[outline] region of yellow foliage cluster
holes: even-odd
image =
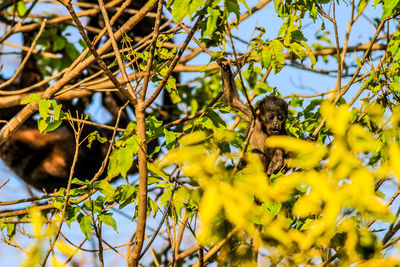
[[[32,225],[33,240],[31,244],[27,247],[26,251],[26,255],[25,259],[21,262],[20,267],[28,267],[40,265],[42,264],[44,259],[49,242],[53,239],[56,234],[57,226],[56,222],[51,222],[46,225],[46,219],[40,212],[39,208],[35,207],[31,209],[30,216],[32,220]],[[59,267],[66,265],[59,256],[62,255],[67,258],[71,257],[76,254],[78,250],[70,246],[63,241],[58,239],[54,245],[54,249],[51,256],[50,266]]]
[[[376,184],[381,180],[395,176],[400,179],[400,153],[396,114],[392,114],[390,121],[385,124],[383,112],[377,107],[372,105],[367,107],[370,119],[381,127],[380,142],[367,126],[352,123],[352,113],[347,105],[337,107],[327,102],[321,106],[320,112],[326,121],[326,126],[331,132],[331,141],[325,144],[309,142],[286,136],[272,136],[267,141],[268,146],[285,148],[292,156],[288,164],[295,169],[289,174],[280,176],[270,184],[258,159],[251,155],[247,155],[245,167],[235,174],[227,166],[239,156],[235,154],[220,155],[219,151],[208,142],[204,133],[198,132],[185,136],[181,142],[181,146],[171,151],[157,163],[162,168],[176,164],[181,166],[183,174],[197,182],[199,186],[194,192],[201,195],[199,206],[199,212],[201,223],[198,239],[202,244],[211,245],[224,237],[219,230],[229,222],[231,229],[239,229],[247,235],[262,252],[266,263],[295,264],[326,263],[339,258],[344,265],[357,263],[363,266],[378,266],[376,262],[384,262],[391,266],[400,263],[399,259],[383,257],[382,246],[369,226],[376,222],[392,222],[394,217],[384,199],[377,195]],[[377,164],[368,164],[368,159],[378,153],[382,156]]]

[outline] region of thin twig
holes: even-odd
[[[154,101],[160,93],[164,86],[167,82],[174,69],[183,53],[186,49],[186,48],[197,28],[199,24],[203,17],[203,15],[200,15],[197,20],[190,32],[186,38],[179,51],[174,58],[170,65],[170,66],[167,71],[162,80],[153,94],[144,104],[144,108],[146,108],[150,106]]]
[[[47,99],[51,97],[70,81],[80,75],[84,69],[85,69],[95,61],[93,54],[84,60],[85,61],[79,62],[86,56],[84,51],[77,60],[76,59],[63,77],[44,91],[43,97]],[[4,143],[25,121],[37,111],[38,107],[38,102],[32,102],[27,105],[4,126],[0,129],[0,145]],[[115,34],[115,38],[119,39],[145,17],[146,14],[155,6],[156,2],[150,1],[140,9],[138,13],[123,24]],[[107,41],[103,46],[98,49],[98,54],[101,55],[108,51],[111,46],[111,42]],[[87,54],[88,49],[86,49]]]
[[[159,267],[160,265],[160,264],[154,251],[151,247],[150,245],[149,250],[153,259],[153,261],[156,267]],[[145,233],[145,239],[148,244],[149,242],[147,235]]]
[[[46,24],[47,20],[48,19],[44,19],[41,25],[41,27],[38,33],[33,41],[29,50],[22,62],[18,68],[15,72],[13,76],[5,82],[1,84],[0,85],[0,90],[5,87],[11,84],[17,77],[24,67],[31,55],[33,51],[40,36],[41,36]],[[0,91],[0,94],[6,94],[6,92],[4,92]]]
[[[118,65],[123,77],[125,82],[128,87],[128,91],[130,96],[135,96],[132,86],[129,81],[126,71],[126,69],[121,57],[119,50],[118,45],[115,39],[111,24],[109,19],[108,14],[105,8],[103,0],[98,0],[101,11],[105,22],[108,33],[109,36],[111,41],[115,56],[117,60]]]
[[[79,149],[80,144],[79,142],[83,128],[81,124],[79,122],[77,125],[77,130],[73,130],[75,131],[75,151],[72,164],[70,168],[70,172],[66,191],[65,202],[61,213],[61,217],[60,222],[53,240],[43,260],[42,265],[43,266],[45,266],[48,258],[50,254],[53,249],[61,231],[66,212],[69,202],[71,186],[71,182],[73,178],[76,162],[77,164]],[[70,122],[72,127],[73,126],[72,122]]]
[[[393,16],[388,17],[383,20],[382,20],[374,36],[371,41],[369,46],[365,52],[363,57],[360,62],[364,62],[369,55],[373,45],[378,37],[384,25],[388,20],[393,18]],[[345,86],[343,90],[338,93],[332,102],[335,104],[337,104],[341,97],[348,91],[351,86],[355,81],[361,69],[360,65],[356,70],[349,83]],[[316,136],[319,132],[324,126],[326,121],[324,118],[316,128],[312,134],[312,136]]]
[[[28,16],[38,1],[39,0],[34,0],[30,7],[27,9],[23,16],[18,22],[17,24],[16,24],[10,29],[0,37],[0,45],[4,41],[14,33],[18,32],[18,30],[16,29],[20,28],[23,22]],[[41,25],[42,24],[38,23],[38,28],[40,24]]]
[[[236,228],[232,229],[225,238],[214,245],[204,256],[204,262],[208,261],[208,260],[218,252],[226,242],[230,240],[230,238],[239,230]],[[193,266],[194,267],[199,267],[200,262],[196,262]]]
[[[176,184],[174,183],[172,192],[166,208],[164,212],[163,216],[158,226],[154,232],[150,241],[145,248],[141,253],[139,257],[139,260],[144,256],[147,251],[151,246],[158,234],[168,214],[172,201],[173,196],[175,191]]]
[[[175,257],[176,261],[178,260],[177,257],[178,259],[180,245],[182,240],[184,231],[186,227],[186,224],[189,218],[189,217],[184,215],[183,219],[182,220],[181,225],[179,229],[177,238],[175,246]],[[186,212],[186,209],[183,211]]]
[[[90,50],[90,51],[96,60],[98,64],[114,85],[127,99],[129,99],[132,104],[136,104],[136,100],[137,98],[133,91],[131,92],[124,87],[122,85],[115,77],[102,59],[85,32],[84,28],[72,7],[69,0],[64,0],[63,3],[67,8],[71,15],[83,39]],[[111,31],[110,39],[113,47],[116,39],[111,37],[111,36],[115,37],[114,36]]]

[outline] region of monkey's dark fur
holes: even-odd
[[[230,106],[242,112],[249,120],[255,122],[253,131],[250,140],[250,145],[253,153],[257,154],[265,167],[266,174],[270,175],[279,171],[284,167],[285,153],[282,149],[276,148],[270,148],[266,146],[266,139],[272,135],[286,135],[285,123],[288,112],[288,104],[281,98],[274,96],[267,96],[260,101],[256,107],[254,114],[251,108],[240,101],[229,64],[225,61],[220,61],[221,70],[225,100],[227,101]]]
[[[35,118],[29,118],[0,148],[0,157],[6,165],[28,184],[40,190],[44,189],[48,192],[52,192],[56,189],[67,186],[71,167],[75,152],[75,138],[71,127],[63,125],[54,131],[43,134],[39,132]],[[106,155],[109,143],[102,144],[96,141],[92,143],[91,149],[87,147],[87,140],[80,146],[78,158],[74,170],[74,176],[82,180],[91,180],[99,169]],[[21,77],[8,86],[1,90],[12,91],[27,87],[42,81],[43,77],[36,57],[30,56],[22,69]],[[103,105],[114,118],[109,125],[114,125],[119,108],[127,101],[119,92],[108,92],[102,94]],[[155,17],[145,17],[127,34],[132,38],[140,38],[152,33],[155,22]],[[176,107],[172,102],[169,94],[165,92],[161,108],[153,113],[166,123],[174,119]],[[87,107],[92,101],[91,96],[78,98],[77,104],[70,100],[61,102],[64,111],[70,110],[71,114],[84,113]],[[8,121],[12,118],[21,110],[21,106],[11,106],[1,105],[0,110],[0,120]],[[85,125],[81,136],[82,140],[90,133],[97,130],[101,136],[111,139],[112,131]],[[101,15],[88,17],[88,25],[99,29],[105,26]],[[23,42],[25,46],[30,46],[38,30],[23,33]],[[132,16],[128,13],[123,13],[113,26],[117,29]],[[130,121],[125,110],[121,115],[119,127],[124,129]],[[145,0],[134,0],[128,8],[139,9],[149,1]],[[157,138],[149,142],[147,151],[151,154],[158,143]],[[15,1],[0,1],[0,9],[12,6]],[[1,21],[13,26],[13,21],[0,14]],[[88,75],[97,71],[98,67],[94,64],[88,69]],[[43,92],[48,85],[41,85],[34,93]],[[57,28],[59,35],[65,26],[52,25],[51,28]],[[137,169],[135,162],[129,172],[134,174]],[[82,2],[97,3],[97,0],[82,1]],[[89,32],[89,36],[92,40],[95,36]],[[0,84],[4,81],[0,73]],[[82,73],[81,79],[85,78],[86,73]],[[115,59],[110,58],[108,64]],[[157,12],[155,7],[151,12]],[[106,4],[112,0],[105,0]],[[163,19],[162,24],[167,20]]]

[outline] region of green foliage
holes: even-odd
[[[87,239],[90,240],[92,225],[92,218],[89,216],[85,215],[81,213],[81,214],[78,215],[77,219],[79,223],[81,231],[82,231]]]
[[[41,99],[38,95],[34,94],[30,94],[28,98],[21,101],[21,104],[27,104],[33,102],[38,101],[39,111],[40,117],[37,122],[39,131],[45,133],[56,130],[61,124],[63,119],[66,115],[61,111],[62,105],[57,103],[55,100]]]
[[[58,24],[58,28],[53,27],[45,30],[38,40],[37,45],[41,47],[43,50],[56,53],[61,55],[61,57],[56,59],[52,58],[51,59],[43,56],[39,54],[35,55],[36,59],[40,62],[41,72],[45,75],[52,75],[54,71],[61,71],[71,65],[72,62],[80,55],[80,51],[78,49],[75,44],[69,41],[70,35],[69,33],[65,33],[67,26],[65,25]]]
[[[379,2],[383,2],[383,10],[382,19],[384,19],[390,16],[399,12],[400,10],[400,2],[396,0],[384,0]],[[375,6],[377,2],[375,0],[374,2]]]
[[[124,133],[115,143],[115,148],[112,152],[109,159],[108,170],[108,177],[113,178],[121,174],[125,179],[129,169],[131,168],[135,155],[138,151],[140,147],[140,139],[134,131],[136,126],[132,121],[127,128]]]
[[[299,58],[302,61],[308,56],[311,62],[311,67],[314,67],[316,60],[315,56],[311,53],[311,49],[306,42],[307,41],[296,22],[300,23],[299,17],[292,15],[286,17],[278,33],[278,38],[270,41],[261,39],[262,32],[258,37],[253,40],[252,46],[253,54],[265,69],[272,67],[275,73],[280,72],[285,63],[284,47],[286,48],[291,55],[293,59]]]
[[[87,147],[91,148],[92,143],[96,140],[101,143],[105,143],[107,140],[108,139],[104,137],[100,137],[102,136],[97,132],[99,131],[95,131],[91,133],[90,133],[87,138],[88,142]]]
[[[24,1],[18,1],[16,4],[16,8],[18,15],[22,17],[23,16],[24,16],[27,10],[26,6],[25,5]]]

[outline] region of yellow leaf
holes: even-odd
[[[394,173],[398,180],[399,182],[400,180],[400,149],[398,144],[393,143],[389,145],[390,158],[389,156],[390,165]]]
[[[374,138],[372,133],[368,131],[367,131],[361,126],[357,124],[350,127],[348,135],[348,142],[352,148],[353,151],[357,153],[366,152],[373,152],[379,148],[379,144],[377,140]]]
[[[320,162],[326,154],[326,150],[324,146],[318,143],[310,142],[304,140],[300,140],[292,137],[286,136],[269,136],[266,141],[266,145],[270,147],[280,147],[287,151],[295,154],[293,158],[288,162],[291,166],[296,167],[309,168],[318,166]]]
[[[42,216],[38,207],[33,207],[30,214],[32,219],[32,227],[33,233],[36,238],[40,238],[44,236],[42,229],[45,222],[44,218]]]
[[[51,261],[51,265],[54,267],[63,267],[65,266],[63,262],[59,260],[56,256],[52,255]]]
[[[206,189],[204,193],[200,204],[199,211],[201,223],[200,230],[199,241],[206,244],[211,236],[212,230],[212,224],[215,218],[220,211],[222,206],[220,195],[218,191],[217,185],[211,182]]]
[[[321,205],[322,201],[318,198],[316,194],[308,194],[303,196],[298,200],[297,200],[293,208],[293,214],[296,216],[302,217],[306,217],[313,214],[317,214],[321,209]]]
[[[198,144],[202,142],[207,139],[207,136],[205,132],[199,131],[197,131],[186,135],[180,140],[180,144],[183,146],[193,145],[194,144]]]
[[[349,109],[348,105],[343,105],[337,108],[331,103],[328,101],[326,101],[322,103],[320,110],[321,115],[326,119],[326,123],[327,127],[331,129],[337,136],[341,137],[345,135],[347,129],[350,122],[351,114],[349,111]]]
[[[64,242],[60,240],[58,240],[56,244],[56,248],[64,255],[68,257],[69,256],[71,256],[75,254],[77,250],[71,246],[70,246]]]

